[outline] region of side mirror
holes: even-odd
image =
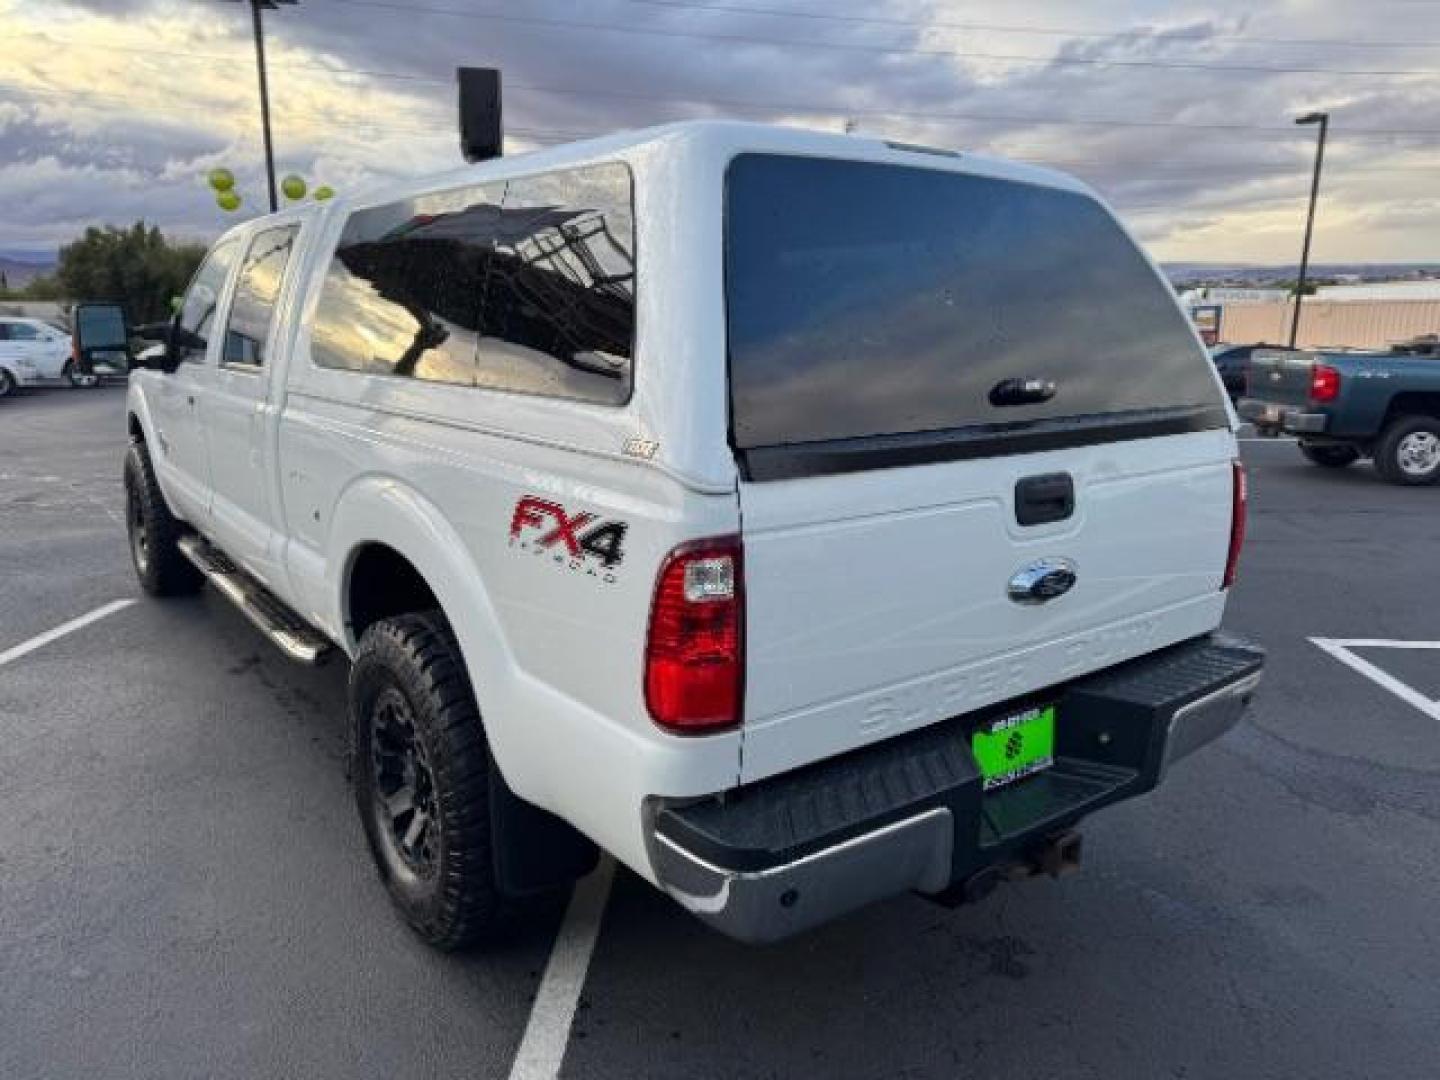
[[[173,373],[179,365],[182,347],[188,344],[204,349],[205,341],[196,338],[180,326],[178,314],[168,321],[146,324],[136,327],[133,332],[137,338],[154,343],[136,354],[132,362],[133,366]]]
[[[122,305],[111,302],[82,302],[75,305],[72,314],[72,336],[75,365],[78,372],[85,375],[98,374],[124,375],[130,368],[129,330]]]

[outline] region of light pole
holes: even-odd
[[[1327,112],[1311,112],[1295,119],[1297,125],[1320,125],[1301,258],[1296,286],[1296,294],[1289,339],[1289,348],[1295,349],[1307,275],[1310,249],[1329,118]]]
[[[273,153],[270,118],[267,74],[264,47],[264,36],[262,16],[262,9],[276,10],[279,4],[295,4],[299,0],[235,0],[247,4],[251,8],[258,77],[263,141],[265,155],[270,211],[275,212],[278,208],[278,202]]]

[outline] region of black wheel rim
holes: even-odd
[[[136,489],[133,484],[127,486],[127,512],[126,517],[133,559],[137,568],[142,574],[147,569],[149,558],[149,543],[148,530],[145,520],[143,504]]]
[[[424,746],[416,732],[413,712],[407,699],[393,686],[378,695],[373,707],[370,754],[375,805],[380,824],[406,868],[423,877],[433,876],[438,862],[440,834],[433,773]]]

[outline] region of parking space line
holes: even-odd
[[[523,1036],[509,1075],[510,1080],[553,1080],[558,1076],[568,1044],[575,1014],[610,892],[614,871],[614,860],[605,854],[596,870],[575,887],[556,938]]]
[[[1391,639],[1341,639],[1309,638],[1312,643],[1345,665],[1365,676],[1433,719],[1440,721],[1440,701],[1433,701],[1402,681],[1370,662],[1350,652],[1351,648],[1395,648],[1440,649],[1440,642],[1428,641],[1399,641]]]
[[[132,597],[113,601],[71,620],[0,653],[0,666],[3,666],[69,634],[130,606],[137,602]]]

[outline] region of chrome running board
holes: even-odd
[[[335,648],[328,639],[228,557],[197,534],[189,534],[177,541],[180,550],[224,597],[232,603],[275,645],[292,660],[313,666],[323,663]]]

